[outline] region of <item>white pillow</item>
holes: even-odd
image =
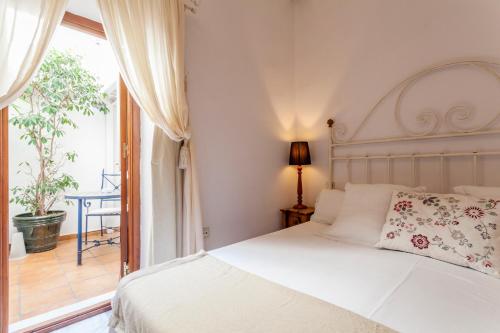
[[[340,190],[328,189],[323,189],[319,195],[316,201],[315,208],[315,213],[311,217],[311,221],[328,224],[332,224],[338,216],[344,200],[345,192]]]
[[[394,191],[392,200],[378,246],[384,248],[408,252],[429,257],[474,269],[500,278],[500,227],[499,229],[500,201],[495,198],[482,198],[453,194],[441,194],[402,192]]]
[[[382,184],[352,184],[348,183],[345,187],[345,196],[342,208],[334,224],[325,230],[324,234],[342,240],[373,246],[379,241],[380,236],[391,200],[393,191],[402,191],[423,192],[427,189],[424,187],[410,188],[402,185]]]
[[[454,187],[454,193],[463,195],[467,195],[482,198],[500,198],[500,187],[493,187],[473,186],[462,185],[460,186]]]

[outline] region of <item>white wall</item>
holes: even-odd
[[[247,0],[243,1],[223,0],[203,1],[197,15],[187,17],[187,56],[188,94],[199,177],[204,224],[210,228],[211,235],[206,242],[206,249],[212,249],[279,229],[280,216],[279,209],[288,206],[293,199],[292,185],[294,170],[287,166],[289,142],[294,136],[293,89],[293,9],[291,0]]]
[[[68,5],[66,11],[85,17],[98,22],[101,22],[101,16],[99,10],[98,3],[94,0],[69,0]]]
[[[330,117],[335,116],[352,130],[378,99],[398,82],[413,73],[432,64],[472,57],[476,58],[500,60],[500,43],[498,37],[500,30],[500,2],[493,0],[470,1],[466,0],[376,0],[372,1],[356,0],[295,0],[295,91],[298,137],[312,141],[311,148],[315,158],[313,170],[305,175],[307,197],[315,197],[327,180],[327,149],[328,142],[325,121]],[[498,111],[499,98],[497,81],[473,71],[462,71],[461,73],[449,74],[426,81],[405,101],[404,108],[414,115],[418,108],[434,107],[441,111],[458,102],[471,103],[477,110],[475,123],[480,123]],[[465,150],[473,149],[498,148],[498,138],[488,138],[481,140],[458,140],[429,145],[422,144],[391,147],[394,151]],[[392,119],[392,104],[387,103],[364,133],[365,138],[394,134],[395,125]],[[471,161],[460,161],[460,170],[454,170],[450,184],[461,182],[471,182]],[[496,164],[483,165],[484,182],[490,184],[500,184],[497,160]],[[424,165],[422,172],[432,177],[423,180],[433,190],[437,190],[436,174],[437,164]],[[373,181],[385,181],[384,177],[379,177]],[[400,182],[409,182],[403,178]]]

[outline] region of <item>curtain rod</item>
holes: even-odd
[[[184,5],[186,10],[190,11],[193,14],[197,14],[197,11],[200,5],[200,0],[186,0]]]

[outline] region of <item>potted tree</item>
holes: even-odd
[[[26,186],[16,186],[11,189],[12,194],[11,202],[22,206],[26,212],[13,217],[14,226],[23,233],[27,252],[41,252],[53,249],[57,246],[61,225],[66,220],[66,211],[53,210],[54,205],[62,200],[64,192],[70,189],[78,189],[78,184],[74,177],[64,172],[62,168],[66,162],[74,162],[77,156],[75,152],[63,152],[58,142],[65,134],[65,129],[76,129],[77,125],[70,115],[80,113],[86,116],[91,116],[98,112],[105,114],[110,112],[104,100],[106,95],[101,92],[102,87],[92,73],[82,67],[81,58],[68,52],[50,50],[47,55],[36,76],[13,107],[14,113],[9,122],[21,131],[20,139],[33,147],[37,158],[36,166],[27,161],[20,164],[18,173],[24,173],[31,179]]]

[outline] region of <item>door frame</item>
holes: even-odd
[[[129,92],[122,78],[120,78],[119,88],[120,92],[120,126],[121,130],[120,134],[121,150],[121,185],[122,197],[127,199],[121,201],[122,212],[127,212],[121,216],[121,239],[128,240],[122,244],[121,249],[122,258],[121,275],[124,276],[129,273],[140,269],[140,188],[140,150],[141,146],[140,123],[140,108]]]
[[[8,308],[9,302],[9,284],[8,280],[9,274],[9,263],[8,259],[9,255],[9,220],[8,206],[9,208],[8,169],[8,108],[0,109],[0,264],[1,268],[0,275],[0,303],[1,308],[0,313],[0,333],[7,333],[8,331],[9,312]]]
[[[128,240],[122,243],[121,250],[121,270],[122,276],[126,273],[124,269],[128,265],[128,271],[132,272],[140,268],[140,109],[131,96],[120,77],[120,121],[121,171],[122,211],[120,223],[121,229],[121,240]],[[0,269],[0,298],[1,302],[0,319],[0,333],[8,333],[9,317],[9,284],[8,280],[9,274],[9,216],[8,212],[9,208],[8,131],[8,107],[0,110]],[[27,329],[22,332],[49,332],[72,324],[107,311],[111,310],[111,302],[107,301],[55,319]],[[66,26],[106,39],[104,28],[100,23],[72,13],[66,12],[60,25]]]

